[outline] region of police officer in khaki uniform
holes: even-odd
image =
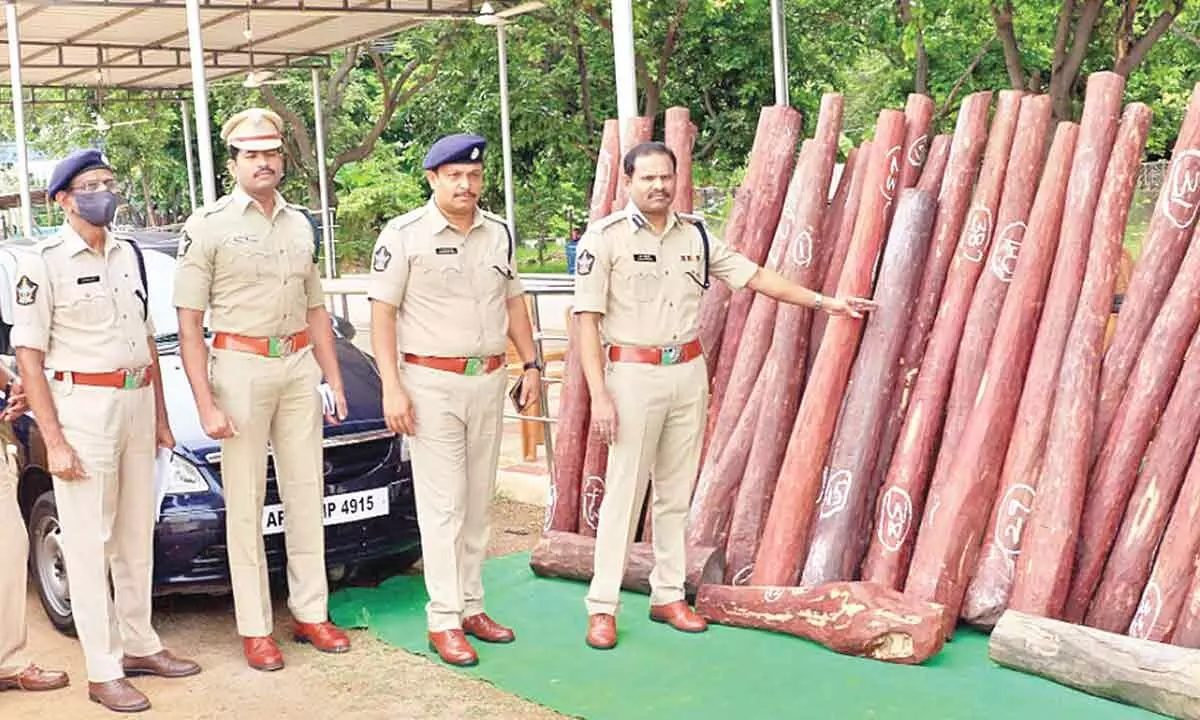
[[[186,223],[177,272],[174,301],[179,313],[182,358],[206,434],[222,441],[222,479],[226,510],[227,541],[238,631],[249,667],[266,671],[283,668],[283,656],[272,636],[273,620],[261,521],[266,491],[268,441],[274,454],[275,477],[284,507],[290,609],[294,619],[293,637],[326,652],[346,652],[350,645],[347,635],[328,621],[323,519],[322,402],[318,389],[323,375],[335,398],[336,416],[325,416],[331,423],[346,418],[346,404],[332,330],[316,265],[313,229],[303,208],[286,203],[276,189],[283,176],[282,121],[274,112],[250,108],[231,117],[220,131],[229,151],[228,170],[237,182],[234,191],[192,214]],[[205,344],[203,322],[205,310],[211,312],[212,354]]]
[[[21,383],[6,366],[0,364],[0,381],[7,389],[3,411],[0,415],[0,443],[4,458],[0,459],[0,691],[12,690],[45,691],[63,688],[69,684],[69,677],[65,672],[46,670],[28,662],[25,658],[28,536],[18,501],[14,438],[9,424],[27,410],[26,400]]]
[[[372,302],[372,346],[383,380],[383,405],[389,428],[410,435],[418,518],[422,543],[430,644],[447,664],[472,665],[479,661],[465,634],[486,642],[511,642],[515,633],[492,620],[484,611],[481,570],[488,543],[490,512],[500,449],[506,379],[505,371],[506,337],[512,341],[525,364],[519,400],[522,408],[539,398],[540,373],[521,283],[515,274],[514,247],[506,223],[476,206],[482,188],[484,139],[473,135],[450,135],[434,143],[423,162],[433,195],[426,205],[390,221],[381,234],[374,250],[369,294]]]
[[[20,257],[12,341],[30,406],[45,441],[49,470],[52,474],[75,626],[86,658],[90,698],[115,711],[131,712],[149,709],[150,701],[124,678],[141,673],[178,678],[200,672],[199,666],[165,651],[151,623],[153,533],[156,517],[154,478],[156,447],[175,447],[167,417],[137,247],[106,232],[118,203],[115,176],[98,150],[74,152],[55,167],[48,189],[68,218],[59,232]]]
[[[630,200],[627,207],[595,223],[578,245],[574,312],[580,314],[581,359],[592,399],[591,418],[597,433],[610,444],[605,495],[600,508],[592,582],[585,602],[589,615],[588,644],[600,650],[616,646],[616,617],[620,586],[638,518],[637,501],[644,498],[651,473],[654,480],[653,514],[655,565],[651,575],[651,619],[689,633],[706,630],[706,622],[689,608],[684,598],[686,517],[698,467],[708,395],[708,377],[698,336],[698,308],[709,273],[735,288],[747,287],[784,302],[856,317],[875,305],[859,298],[832,299],[790,282],[770,269],[761,268],[708,233],[697,219],[669,211],[675,188],[675,156],[664,144],[647,142],[632,148],[623,161]]]

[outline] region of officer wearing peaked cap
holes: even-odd
[[[871,301],[855,298],[826,298],[750,261],[707,232],[699,221],[669,211],[675,192],[676,156],[663,143],[644,143],[632,148],[622,161],[630,198],[627,207],[589,227],[578,247],[574,310],[579,316],[580,356],[592,400],[591,423],[600,437],[609,444],[605,493],[599,512],[593,577],[586,600],[589,622],[586,643],[599,650],[615,647],[619,590],[638,517],[637,510],[652,475],[654,486],[653,515],[655,566],[651,576],[650,618],[686,632],[705,631],[707,623],[689,608],[684,598],[686,517],[698,468],[708,396],[708,377],[698,337],[698,309],[710,274],[734,287],[748,287],[783,302],[855,317],[875,306]]]
[[[118,203],[115,175],[99,151],[89,149],[72,153],[55,167],[47,190],[63,210],[67,220],[57,233],[20,257],[12,340],[30,408],[37,418],[53,480],[74,621],[86,661],[89,697],[111,710],[132,713],[150,708],[149,700],[125,678],[142,673],[178,678],[200,672],[200,667],[165,650],[151,623],[151,569],[153,554],[155,446],[171,449],[175,443],[168,423],[138,247],[107,232]]]
[[[236,114],[223,125],[221,135],[229,150],[228,170],[237,182],[233,192],[189,217],[180,251],[174,301],[178,310],[182,359],[206,434],[222,442],[222,476],[226,510],[227,544],[238,631],[248,665],[261,671],[283,668],[283,656],[272,636],[273,625],[261,520],[266,490],[268,441],[274,454],[276,482],[284,505],[289,597],[294,637],[328,653],[349,650],[348,636],[328,621],[323,521],[322,402],[318,388],[323,376],[335,399],[335,414],[325,416],[330,423],[345,419],[346,405],[332,330],[315,261],[313,231],[305,211],[286,203],[276,189],[283,176],[282,121],[275,112],[254,108]],[[212,351],[205,345],[203,321],[205,311],[211,312]]]
[[[474,135],[452,135],[440,139],[429,149],[423,165],[433,194],[427,204],[387,223],[375,246],[370,283],[372,346],[383,380],[383,408],[390,429],[410,435],[418,518],[422,541],[430,644],[445,662],[457,665],[474,665],[478,659],[465,634],[486,642],[511,642],[515,634],[485,614],[481,570],[488,542],[490,506],[499,457],[504,403],[506,338],[511,339],[525,364],[519,400],[522,408],[537,399],[541,381],[522,284],[514,272],[514,250],[507,225],[476,206],[482,189],[485,139]]]

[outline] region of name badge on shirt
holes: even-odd
[[[81,277],[77,278],[77,284],[82,285],[91,284],[100,282],[100,275],[94,275],[90,276]]]
[[[655,254],[638,253],[633,255],[634,261],[639,262],[656,262],[657,259]]]
[[[435,250],[436,255],[455,255],[458,253],[458,249],[454,247],[440,247]]]

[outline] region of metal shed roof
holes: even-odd
[[[26,87],[60,87],[185,88],[191,85],[185,0],[34,0],[17,4],[22,80]],[[260,69],[312,64],[334,50],[401,31],[430,19],[475,17],[482,0],[209,0],[199,0],[207,79],[211,81],[246,73],[252,63],[244,32],[249,11],[253,29],[253,68]],[[9,83],[9,48],[6,41],[0,43],[0,82]]]

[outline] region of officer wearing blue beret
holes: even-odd
[[[484,138],[465,134],[442,137],[429,150],[423,164],[433,195],[426,205],[390,221],[379,236],[373,255],[370,285],[372,346],[383,381],[383,408],[389,428],[410,436],[418,517],[422,541],[430,644],[446,663],[473,666],[478,658],[465,635],[487,642],[512,642],[515,633],[491,619],[484,611],[481,570],[488,543],[490,506],[497,470],[502,429],[507,339],[512,341],[525,364],[519,399],[522,408],[538,399],[541,379],[522,285],[515,272],[514,249],[509,228],[502,219],[477,207],[483,183]]]
[[[125,678],[130,675],[187,676],[200,672],[199,666],[166,650],[151,623],[151,574],[155,512],[154,474],[156,447],[173,448],[175,443],[167,417],[138,247],[113,237],[108,230],[119,201],[115,174],[98,150],[75,151],[54,168],[48,190],[67,218],[57,233],[20,256],[12,340],[30,411],[37,417],[53,480],[75,625],[86,661],[89,697],[112,711],[135,712],[150,708],[149,700]]]

